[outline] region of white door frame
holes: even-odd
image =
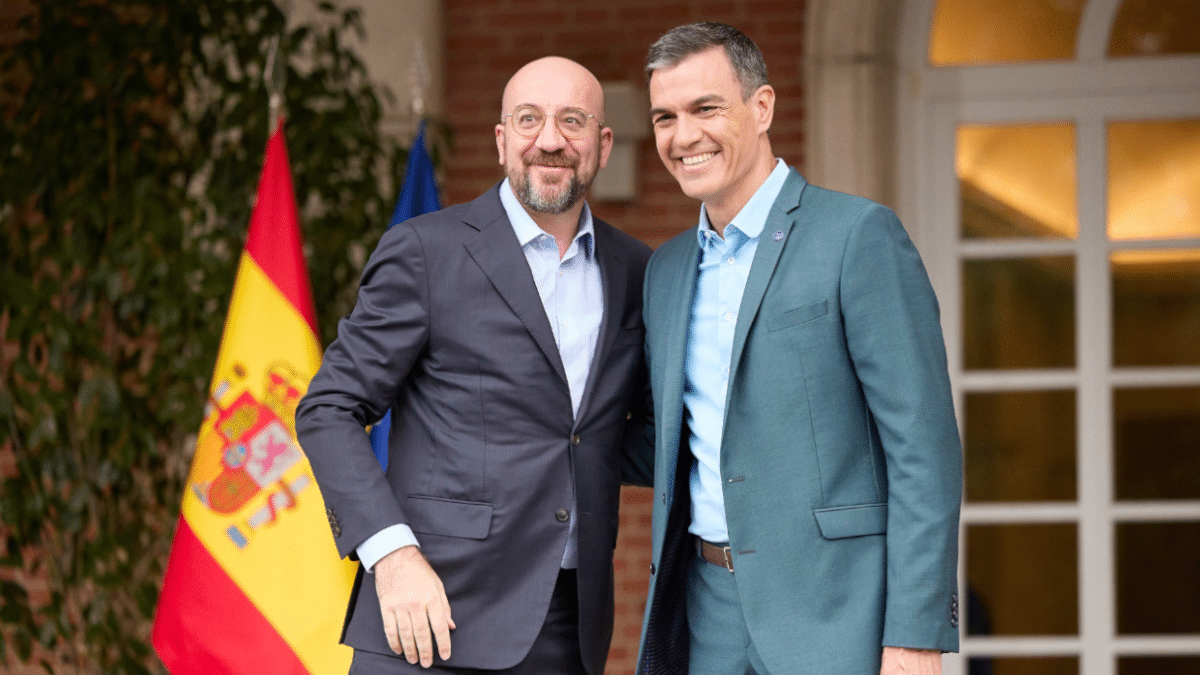
[[[1079,655],[1081,674],[1114,675],[1116,654],[1200,654],[1200,636],[1116,636],[1113,523],[1135,521],[1200,520],[1200,503],[1115,503],[1112,496],[1112,387],[1200,384],[1200,368],[1112,369],[1111,364],[1109,250],[1135,248],[1140,244],[1110,245],[1102,228],[1085,228],[1084,223],[1105,223],[1106,122],[1114,118],[1149,119],[1200,115],[1200,57],[1105,60],[1108,37],[1121,0],[1090,0],[1081,19],[1074,61],[961,68],[930,68],[927,57],[935,0],[808,0],[805,43],[808,127],[805,170],[811,182],[876,199],[896,209],[924,258],[940,303],[960,422],[964,390],[1072,388],[1078,392],[1078,501],[1064,504],[970,505],[964,509],[964,522],[1075,522],[1079,528],[1080,634],[1072,637],[976,637],[963,639],[963,654],[942,659],[946,674],[965,673],[970,654]],[[1014,242],[999,245],[958,242],[957,178],[954,167],[954,131],[961,122],[1021,122],[1070,119],[1076,126],[1081,236],[1067,242]],[[1059,371],[963,373],[960,259],[1007,254],[1067,253],[1076,257],[1077,367]],[[1200,239],[1175,242],[1179,247],[1200,248]]]

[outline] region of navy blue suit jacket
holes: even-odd
[[[650,469],[622,463],[622,439],[638,440],[645,399],[641,289],[649,248],[595,218],[595,246],[604,288],[604,315],[586,390],[575,419],[563,366],[527,261],[494,187],[476,200],[404,221],[386,232],[365,267],[356,307],[339,325],[339,330],[297,411],[297,431],[324,497],[339,553],[353,557],[357,545],[387,526],[406,522],[416,533],[424,554],[443,582],[457,626],[450,666],[495,669],[511,667],[524,657],[542,626],[566,546],[569,524],[555,516],[559,509],[577,507],[579,618],[582,654],[589,674],[601,675],[613,628],[612,553],[617,536],[619,490],[622,479],[648,485]],[[360,571],[352,592],[342,641],[358,649],[389,655],[373,579]],[[363,427],[378,420],[390,405],[393,415],[386,475],[373,455]]]

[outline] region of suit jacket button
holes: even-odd
[[[340,526],[337,518],[332,509],[327,507],[326,509],[327,517],[334,537],[339,537],[341,533]]]
[[[556,519],[560,522],[567,522],[569,519],[569,512],[564,508],[559,508],[555,514]]]
[[[572,436],[571,441],[572,445],[577,446],[579,446],[581,442],[581,437],[577,434],[576,434]]]

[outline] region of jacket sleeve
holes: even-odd
[[[354,549],[369,537],[391,525],[408,522],[372,451],[365,427],[381,419],[402,388],[404,381],[426,344],[429,333],[429,299],[425,260],[419,236],[411,226],[401,223],[386,232],[364,268],[356,305],[339,323],[338,334],[325,353],[321,366],[295,412],[298,438],[310,462],[324,500],[340,556],[354,556]]]
[[[888,484],[887,561],[883,645],[956,651],[958,646],[956,585],[959,513],[962,487],[962,459],[936,299],[917,251],[894,214],[886,208],[872,203],[849,233],[844,255],[840,292],[848,348],[884,452]]]
[[[654,475],[655,432],[653,400],[649,376],[648,333],[643,342],[643,359],[636,376],[632,381],[632,403],[622,440],[622,483],[652,488]],[[651,253],[649,248],[637,241],[629,255],[630,261],[636,261],[630,281],[639,291],[636,297],[640,300],[638,309],[644,328],[647,296],[646,278],[648,274],[648,264]]]
[[[622,483],[646,487],[653,487],[655,429],[652,396],[644,365],[639,376],[635,379],[634,386],[640,388],[634,395],[635,405],[629,414],[622,441]]]

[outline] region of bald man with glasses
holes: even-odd
[[[597,78],[574,61],[549,56],[527,64],[512,76],[504,91],[495,144],[507,177],[475,200],[403,222],[386,232],[364,269],[357,303],[340,328],[297,411],[297,430],[321,488],[338,552],[361,561],[342,637],[355,651],[350,673],[408,673],[538,675],[602,675],[613,627],[613,555],[620,483],[650,484],[649,447],[642,434],[647,392],[643,361],[642,278],[650,249],[592,215],[583,197],[612,147],[612,131],[604,125],[604,97]],[[393,416],[386,472],[376,462],[363,429],[390,409]]]

